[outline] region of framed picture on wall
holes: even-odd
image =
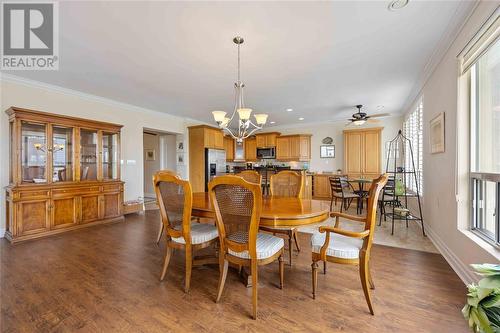
[[[155,161],[155,150],[153,149],[145,149],[145,160],[148,161]]]
[[[320,148],[320,158],[335,158],[335,145],[321,145]]]
[[[445,115],[443,111],[430,121],[430,148],[432,154],[445,152]]]
[[[185,161],[184,160],[184,154],[182,153],[178,153],[177,156],[177,165],[184,165]]]

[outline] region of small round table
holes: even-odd
[[[362,178],[354,178],[352,179],[348,179],[349,184],[350,183],[357,183],[358,185],[359,190],[354,192],[357,192],[360,197],[359,208],[360,213],[362,213],[363,207],[363,199],[368,196],[368,191],[364,191],[364,185],[366,184],[370,184],[372,183],[372,179]]]

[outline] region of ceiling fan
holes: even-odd
[[[351,119],[347,119],[350,121],[346,126],[354,125],[356,126],[360,126],[366,123],[366,122],[373,123],[377,123],[380,121],[377,119],[373,119],[388,116],[389,114],[390,113],[376,114],[369,116],[363,112],[361,112],[361,107],[362,109],[363,105],[355,105],[358,110],[357,112],[353,114]]]

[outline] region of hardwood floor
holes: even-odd
[[[155,243],[159,220],[158,211],[148,211],[143,215],[130,215],[125,222],[82,230],[12,246],[4,239],[0,240],[1,260],[1,332],[119,332],[244,331],[265,332],[269,331],[350,332],[469,332],[460,311],[465,301],[465,287],[443,258],[437,254],[374,245],[372,255],[372,271],[376,289],[372,292],[375,316],[369,314],[360,284],[357,267],[329,264],[327,275],[318,275],[318,294],[315,301],[311,296],[311,259],[308,234],[299,234],[303,252],[294,258],[294,267],[285,266],[285,282],[283,291],[279,289],[278,263],[261,267],[259,271],[259,304],[258,321],[251,320],[251,289],[246,289],[240,282],[235,270],[230,270],[220,303],[214,304],[219,271],[217,266],[193,268],[190,294],[183,293],[184,264],[182,252],[178,251],[173,255],[165,281],[159,282],[164,250],[164,241],[158,247]]]

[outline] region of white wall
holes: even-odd
[[[1,110],[0,115],[0,184],[2,188],[0,199],[0,238],[5,230],[5,195],[3,187],[8,185],[9,165],[9,144],[8,117],[3,111],[12,106],[20,107],[60,114],[116,123],[124,125],[121,137],[121,157],[124,161],[131,160],[136,162],[132,165],[126,163],[122,166],[121,178],[125,183],[125,200],[135,199],[143,196],[143,127],[171,133],[187,133],[186,126],[196,123],[185,119],[164,113],[131,106],[57,87],[47,85],[10,76],[2,75],[0,85]],[[184,146],[188,147],[187,138]]]
[[[343,132],[346,122],[328,122],[326,123],[314,123],[279,127],[281,126],[272,127],[272,131],[277,131],[283,134],[312,134],[311,141],[311,160],[309,166],[310,171],[319,172],[327,171],[334,172],[338,169],[344,169],[343,146]],[[383,127],[382,133],[381,170],[385,170],[386,156],[385,147],[385,143],[395,137],[401,127],[402,121],[401,117],[380,118],[380,123],[372,125],[366,125],[360,126],[360,128],[377,127]],[[327,136],[333,138],[335,147],[335,158],[320,158],[320,148],[323,139]],[[352,125],[349,129],[357,128]]]
[[[458,203],[455,193],[455,186],[457,169],[456,164],[457,153],[467,152],[467,144],[457,144],[457,128],[459,137],[467,137],[468,128],[464,126],[457,127],[458,92],[457,86],[459,70],[457,56],[482,25],[498,6],[498,2],[484,2],[479,4],[435,69],[423,86],[420,96],[423,95],[424,107],[423,117],[424,123],[423,133],[424,137],[423,165],[424,171],[424,216],[429,236],[465,283],[478,279],[470,270],[469,264],[486,262],[497,263],[500,258],[500,252],[473,235],[467,230],[458,227],[460,220],[466,221],[464,225],[468,224],[469,216],[466,209],[461,209],[469,204],[465,199]],[[429,122],[439,113],[445,111],[445,153],[435,154],[430,154],[429,139]],[[461,198],[467,198],[467,188],[462,188],[460,192],[466,192]],[[413,107],[405,111],[412,112]],[[466,157],[465,163],[469,162]]]

